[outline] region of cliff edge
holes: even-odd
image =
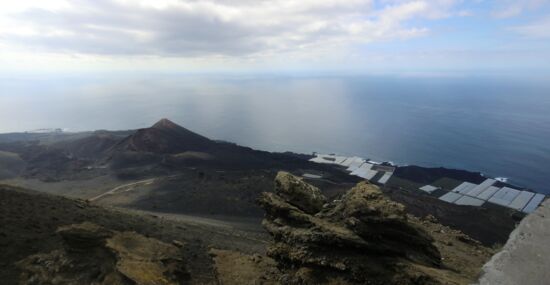
[[[477,284],[484,285],[492,284],[511,285],[518,284],[529,285],[548,284],[550,277],[550,249],[548,242],[548,237],[550,237],[550,200],[546,200],[537,210],[522,220],[518,227],[512,233],[509,239],[501,251],[494,255],[489,262],[483,266],[483,272]]]

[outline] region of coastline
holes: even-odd
[[[414,165],[398,165],[392,162],[380,162],[355,156],[350,157],[333,154],[319,154],[314,152],[310,161],[316,163],[332,165],[344,168],[350,175],[357,176],[375,184],[383,186],[389,183],[394,176],[400,179],[408,179],[423,185],[419,187],[415,186],[406,188],[414,188],[432,195],[436,195],[440,200],[458,205],[481,206],[486,203],[490,203],[519,211],[528,214],[536,210],[547,198],[544,194],[509,183],[507,178],[501,177],[491,177],[479,172],[472,172],[464,170],[442,168],[430,168]],[[440,172],[432,177],[423,178],[420,172],[425,172],[425,176],[430,176],[430,172]],[[441,184],[442,179],[455,180],[451,183]],[[406,174],[414,169],[415,175]]]

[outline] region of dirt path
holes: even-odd
[[[163,179],[167,179],[175,177],[180,176],[179,174],[177,175],[173,175],[169,176],[152,178],[144,180],[134,182],[118,186],[106,192],[92,198],[88,199],[88,201],[92,202],[101,198],[108,195],[112,195],[116,193],[125,188],[140,185],[146,185],[151,184],[158,180]],[[130,191],[134,189],[132,188],[128,189],[124,190],[126,191]]]
[[[151,211],[136,210],[132,209],[132,211],[159,216],[171,220],[185,223],[191,225],[201,225],[219,228],[226,230],[249,232],[250,233],[260,233],[265,234],[265,232],[261,225],[261,218],[233,217],[204,216],[182,214],[176,213],[162,213]]]
[[[114,208],[120,211],[125,212],[134,216],[151,217],[162,221],[185,225],[186,231],[186,236],[194,236],[200,238],[206,245],[213,245],[219,248],[225,248],[250,253],[265,253],[265,249],[270,239],[268,235],[263,228],[259,220],[243,217],[229,217],[225,219],[218,217],[210,217],[180,214],[164,213],[125,208]]]

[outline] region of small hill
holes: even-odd
[[[182,127],[167,119],[162,119],[151,127],[137,130],[135,134],[131,135],[123,140],[114,147],[115,150],[120,151],[148,152],[166,154],[174,154],[189,151],[202,151],[210,149],[215,143],[209,139]]]
[[[229,170],[256,169],[266,169],[279,168],[294,169],[299,167],[319,168],[308,160],[309,157],[286,153],[273,153],[265,151],[261,151],[231,143],[220,141],[215,141],[191,131],[167,119],[162,119],[150,127],[138,130],[133,134],[123,139],[109,150],[107,159],[114,169],[134,169],[148,167],[144,172],[152,172],[151,166],[161,166],[172,170],[190,167],[202,166],[210,168]]]
[[[49,136],[33,136],[26,134],[11,134],[0,137],[0,151],[12,153],[19,156],[24,164],[24,169],[1,174],[5,178],[19,177],[38,179],[42,181],[55,181],[87,179],[112,174],[122,179],[136,179],[158,175],[167,175],[187,169],[199,167],[223,171],[235,170],[304,169],[328,169],[328,167],[316,165],[308,161],[309,156],[290,153],[276,153],[261,151],[227,142],[215,141],[189,130],[167,119],[162,119],[150,127],[137,130],[107,131],[103,130],[91,132],[64,134],[63,139],[59,134],[54,141]]]

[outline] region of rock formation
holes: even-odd
[[[22,272],[19,284],[43,284],[78,285],[82,284],[115,285],[177,285],[186,279],[187,274],[180,255],[180,249],[176,246],[164,243],[154,239],[145,237],[134,232],[122,232],[112,231],[91,223],[85,223],[58,228],[58,232],[64,242],[64,248],[45,254],[39,254],[31,256],[19,262],[18,265]]]
[[[439,284],[426,272],[441,266],[441,256],[432,239],[426,232],[408,221],[403,205],[387,200],[376,186],[364,182],[360,183],[339,199],[328,203],[319,190],[288,173],[280,172],[276,178],[275,193],[263,193],[258,201],[266,213],[263,225],[275,241],[268,247],[268,255],[276,260],[279,266],[286,274],[281,283],[310,284],[328,283],[333,284]]]

